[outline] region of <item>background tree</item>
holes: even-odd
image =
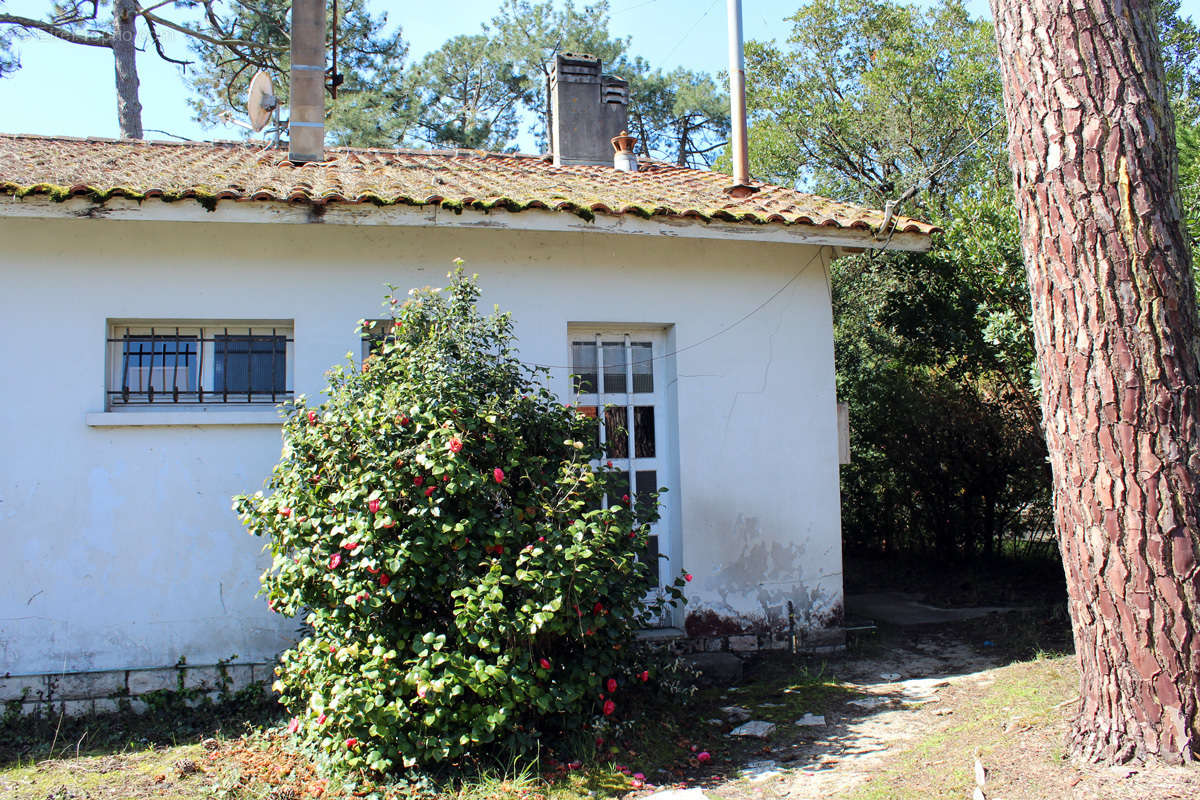
[[[643,155],[670,161],[678,165],[705,168],[709,167],[727,144],[730,128],[729,94],[719,86],[712,76],[679,68],[668,73],[650,68],[641,58],[623,62],[630,81],[629,131],[638,138],[638,148]]]
[[[831,269],[839,398],[850,405],[853,462],[842,469],[843,530],[849,553],[934,553],[944,559],[998,554],[1009,544],[1048,532],[1049,482],[1040,430],[1027,292],[1003,144],[1004,128],[991,25],[969,17],[961,2],[944,2],[930,9],[884,0],[809,0],[790,19],[794,27],[786,45],[748,44],[748,100],[753,122],[752,165],[756,173],[823,194],[880,208],[896,200],[945,228],[929,254],[867,254],[837,259]]]
[[[929,10],[885,0],[812,0],[789,18],[793,26],[785,47],[751,41],[746,46],[748,105],[752,111],[751,166],[754,173],[788,184],[803,182],[831,196],[879,207],[910,189],[929,183],[927,198],[949,198],[973,184],[980,171],[993,174],[1003,169],[1000,97],[990,24],[970,18],[961,0],[944,0]]]
[[[529,82],[524,75],[516,72],[512,63],[504,60],[495,42],[483,34],[455,36],[420,61],[412,71],[410,84],[417,94],[419,105],[417,136],[426,143],[436,146],[469,148],[496,151],[511,149],[519,131],[519,111],[530,95]]]
[[[1200,601],[1200,334],[1188,246],[1179,204],[1173,118],[1153,5],[1081,0],[1068,6],[1051,0],[992,0],[1003,82],[1015,192],[1032,301],[1045,426],[1054,479],[1055,521],[1067,577],[1076,649],[1082,677],[1082,702],[1071,734],[1071,750],[1085,758],[1116,761],[1155,756],[1183,762],[1200,754],[1200,662],[1196,659]]]
[[[199,4],[210,17],[215,0],[178,0],[143,7],[137,0],[62,0],[51,4],[46,16],[39,19],[0,13],[0,77],[9,75],[20,66],[14,50],[14,41],[26,36],[44,35],[69,43],[109,49],[113,52],[117,95],[117,111],[120,134],[123,138],[141,138],[143,134],[136,57],[139,18],[145,23],[146,32],[159,57],[169,62],[181,65],[189,63],[166,53],[160,34],[160,28],[167,28],[225,53],[236,53],[238,57],[264,59],[272,58],[275,52],[270,43],[246,40],[219,30],[210,32],[162,17],[163,7],[169,5],[176,11],[190,9]]]

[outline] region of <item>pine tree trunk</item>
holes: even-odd
[[[118,116],[121,138],[142,139],[141,106],[139,99],[139,81],[136,65],[136,51],[135,47],[137,11],[138,7],[136,0],[115,0],[113,10],[113,36],[112,47],[114,58]]]
[[[1054,477],[1055,521],[1067,576],[1077,657],[1082,674],[1081,703],[1071,734],[1071,751],[1087,759],[1118,762],[1153,757],[1186,762],[1200,749],[1200,639],[1197,628],[1200,605],[1200,348],[1189,253],[1181,220],[1172,114],[1166,98],[1153,3],[1146,0],[993,0],[1015,189],[1032,300],[1045,429]]]

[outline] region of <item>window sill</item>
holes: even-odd
[[[182,411],[151,411],[135,410],[89,413],[85,415],[85,424],[90,427],[136,427],[159,426],[280,426],[283,420],[276,409],[272,407],[264,410],[215,410],[197,409]]]

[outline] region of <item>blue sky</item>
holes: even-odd
[[[19,48],[23,67],[12,77],[0,81],[0,109],[4,109],[0,130],[15,132],[83,136],[117,136],[111,51],[40,38],[25,41]],[[613,32],[631,38],[631,51],[665,70],[680,66],[713,73],[727,66],[725,3],[720,0],[611,0]],[[187,103],[187,89],[176,68],[159,60],[152,50],[139,56],[143,124],[149,138],[166,138],[150,128],[196,139],[240,138],[239,129],[231,127],[206,129],[193,122]],[[477,31],[480,23],[492,18],[499,3],[494,0],[453,0],[454,13],[430,14],[435,4],[372,0],[375,10],[388,10],[390,22],[402,26],[413,59],[439,46],[449,36]],[[767,39],[785,36],[789,26],[782,20],[799,5],[798,0],[743,0],[745,38]],[[48,0],[9,0],[3,5],[7,13],[42,17]],[[990,16],[987,0],[967,0],[973,14]],[[1182,13],[1195,17],[1200,11],[1200,0],[1183,0]],[[180,52],[186,47],[176,34],[164,32],[177,38],[168,40],[171,51]],[[932,0],[916,0],[919,5],[930,5]]]

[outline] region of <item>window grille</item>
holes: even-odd
[[[290,326],[179,325],[167,326],[131,324],[111,325],[108,341],[110,370],[107,391],[108,406],[112,408],[144,405],[277,404],[293,397],[291,384],[294,340]]]

